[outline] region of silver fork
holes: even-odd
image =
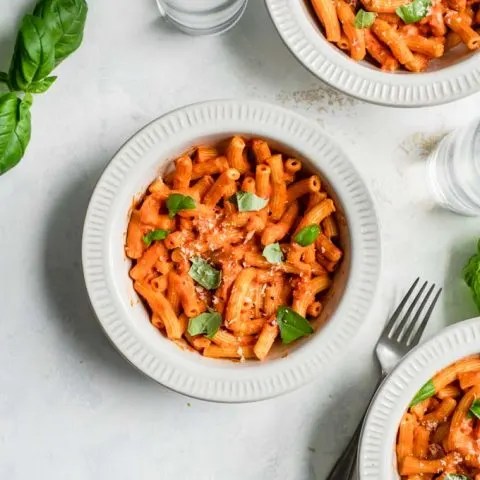
[[[400,317],[419,281],[418,277],[414,282],[386,325],[375,347],[375,351],[381,372],[375,392],[388,374],[392,371],[395,365],[414,347],[418,344],[442,290],[440,287],[430,302],[429,300],[436,287],[433,283],[421,301],[422,296],[427,288],[429,282],[424,282],[402,318]],[[346,480],[350,479],[355,469],[358,443],[363,422],[367,412],[366,410],[351,440],[331,471],[326,480]],[[422,312],[429,303],[426,314],[421,318]],[[420,301],[420,305],[411,319],[415,307]]]

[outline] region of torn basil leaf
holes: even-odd
[[[266,246],[263,250],[262,254],[270,264],[277,264],[282,262],[284,258],[283,253],[280,247],[279,243],[274,243]]]
[[[303,317],[288,307],[284,306],[280,306],[277,311],[276,319],[280,330],[280,335],[283,343],[288,344],[304,336],[312,334],[314,330],[310,323]]]
[[[168,198],[166,204],[167,208],[169,212],[169,217],[172,218],[180,211],[185,210],[191,210],[196,208],[195,200],[191,197],[180,194],[171,194]]]
[[[401,6],[396,9],[396,13],[406,24],[410,24],[418,22],[424,18],[428,13],[429,9],[431,6],[431,0],[413,0],[412,2],[406,5]]]
[[[212,311],[210,312],[206,312],[199,315],[190,319],[187,330],[189,334],[193,336],[200,335],[204,335],[211,338],[216,334],[220,327],[222,321],[222,317],[219,312]]]
[[[199,257],[192,258],[192,264],[189,273],[190,277],[194,279],[198,284],[207,289],[211,290],[215,289],[220,285],[221,281],[221,272],[213,267],[206,261]]]
[[[410,404],[410,408],[421,402],[431,397],[435,394],[435,388],[433,383],[430,379],[417,393],[413,399]]]
[[[260,197],[252,193],[246,192],[237,192],[231,199],[238,208],[239,212],[260,211],[268,204],[268,200]]]
[[[306,246],[310,245],[315,242],[319,235],[321,231],[319,225],[313,224],[308,226],[301,229],[294,238],[295,242],[302,246]]]
[[[373,12],[368,12],[362,9],[360,9],[357,13],[355,17],[355,27],[358,29],[365,29],[371,27],[375,21],[377,15]]]
[[[150,232],[149,232],[142,237],[143,242],[145,243],[147,247],[150,246],[153,241],[160,241],[165,239],[169,233],[169,230],[157,229]]]

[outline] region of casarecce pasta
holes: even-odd
[[[398,431],[396,452],[397,456],[398,470],[403,480],[480,480],[480,355],[474,355],[465,358],[443,369],[424,385],[414,398],[407,413],[403,416]]]
[[[276,151],[264,140],[235,136],[222,144],[197,147],[175,160],[173,170],[154,180],[143,197],[132,209],[127,230],[125,253],[132,261],[130,275],[136,291],[148,309],[152,325],[170,339],[208,357],[238,359],[266,359],[275,342],[289,343],[314,332],[310,321],[320,315],[325,294],[331,289],[334,272],[343,258],[336,215],[336,205],[324,190],[320,178],[305,171],[301,161]]]
[[[385,71],[392,72],[402,67],[412,72],[423,72],[428,66],[430,61],[443,56],[448,50],[462,43],[470,50],[480,49],[480,13],[478,0],[364,0],[354,1],[332,0],[310,0],[314,14],[318,19],[328,41],[334,43],[342,50],[347,52],[353,60],[359,61],[367,59]]]

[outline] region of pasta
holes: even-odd
[[[349,55],[355,62],[366,59],[386,72],[394,72],[402,67],[411,72],[424,72],[428,67],[430,61],[441,57],[450,49],[461,43],[465,45],[467,49],[472,51],[480,49],[480,11],[479,2],[475,0],[361,0],[357,2],[347,2],[343,0],[310,0],[312,12],[319,22],[327,40]]]
[[[132,209],[127,230],[125,252],[132,261],[130,276],[149,313],[152,325],[167,337],[183,347],[211,358],[248,359],[266,360],[276,342],[289,343],[314,331],[310,322],[321,314],[326,295],[332,285],[334,272],[342,260],[341,237],[336,218],[336,205],[322,188],[321,178],[305,171],[301,161],[283,155],[262,139],[247,139],[237,135],[218,145],[202,145],[175,160],[173,170],[152,182],[144,196]]]
[[[455,479],[467,479],[476,480],[480,479],[480,354],[465,358],[442,370],[423,386],[412,402],[408,412],[404,414],[399,427],[396,446],[398,471],[403,480],[422,479],[438,480]]]

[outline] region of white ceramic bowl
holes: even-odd
[[[378,391],[367,415],[363,429],[358,458],[358,470],[359,480],[400,480],[396,466],[395,444],[398,428],[402,416],[416,393],[435,373],[462,358],[471,354],[480,353],[480,317],[456,324],[447,328],[433,338],[417,347],[405,357],[386,380]]]
[[[138,133],[117,153],[103,174],[94,192],[87,212],[83,237],[83,265],[86,284],[92,305],[105,332],[124,357],[143,372],[167,387],[190,396],[214,401],[241,402],[258,400],[278,395],[296,388],[321,374],[323,369],[335,355],[341,354],[366,317],[376,289],[380,260],[379,230],[373,204],[365,186],[345,154],[329,139],[315,123],[285,109],[261,102],[228,100],[202,103],[179,109],[156,120]],[[350,238],[346,247],[349,259],[344,270],[345,280],[338,290],[343,292],[335,303],[333,316],[319,332],[294,347],[286,357],[263,362],[247,362],[243,364],[205,358],[195,353],[182,350],[174,343],[162,336],[150,323],[146,312],[133,289],[128,273],[130,262],[124,255],[124,242],[130,207],[135,196],[142,194],[157,175],[175,158],[193,145],[227,138],[234,134],[263,137],[306,162],[307,166],[318,171],[334,189],[340,210],[345,214]]]
[[[433,61],[427,72],[421,73],[412,73],[406,72],[390,73],[384,72],[366,61],[358,63],[352,60],[336,46],[326,41],[307,4],[309,0],[265,0],[272,19],[282,39],[298,60],[316,76],[333,87],[359,99],[383,105],[413,107],[441,104],[478,92],[480,88],[480,63],[478,54],[469,52],[462,46],[457,47],[440,59]]]

